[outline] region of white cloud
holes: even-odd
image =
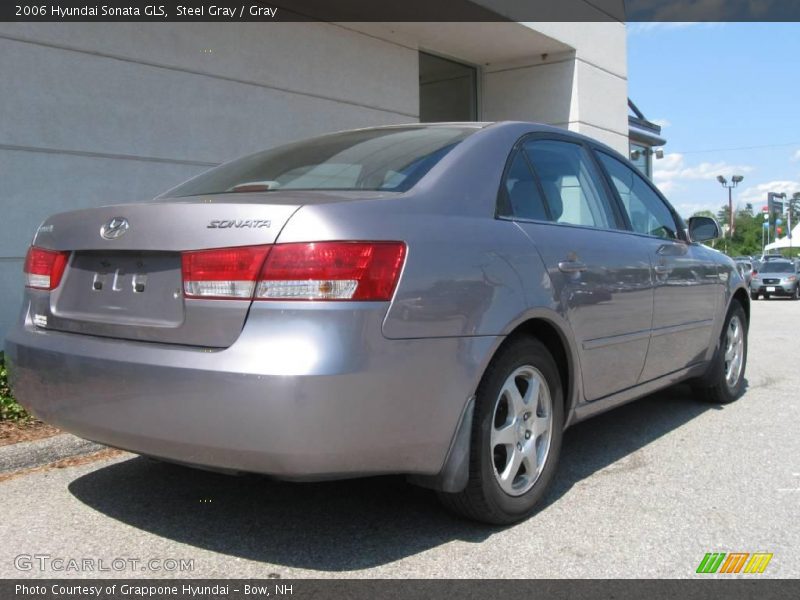
[[[667,119],[653,119],[651,122],[663,128],[667,128],[673,124]]]
[[[753,204],[755,211],[760,211],[762,206],[767,205],[767,196],[769,192],[780,193],[786,193],[788,198],[796,192],[800,192],[800,180],[793,181],[785,180],[776,180],[753,186],[744,189],[737,195],[736,200],[739,205],[743,206],[748,203]]]
[[[680,188],[675,181],[669,180],[671,181],[655,182],[657,186],[662,193],[666,195]]]
[[[800,149],[797,149],[791,158],[792,163],[793,162],[797,162],[800,161]]]
[[[710,205],[706,203],[678,202],[673,204],[674,207],[680,215],[686,219],[698,212],[708,210],[715,214],[719,207],[714,205]]]
[[[710,162],[704,162],[694,165],[687,165],[685,157],[682,153],[667,153],[662,160],[655,160],[653,179],[663,191],[665,184],[682,180],[698,180],[715,179],[719,174],[729,179],[734,174],[741,175],[752,172],[753,168],[748,165],[733,165],[724,161]]]

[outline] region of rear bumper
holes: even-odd
[[[213,350],[109,339],[43,330],[32,325],[27,318],[7,336],[6,349],[14,391],[19,401],[43,420],[85,438],[138,453],[205,467],[264,473],[287,479],[319,479],[384,473],[437,474],[442,467],[463,410],[499,337],[386,340],[380,330],[385,305],[351,303],[309,308],[271,303],[269,307],[254,306],[239,339],[226,350]]]

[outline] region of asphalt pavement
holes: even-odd
[[[706,552],[768,552],[774,555],[762,577],[799,577],[800,571],[800,406],[798,399],[800,351],[800,302],[776,300],[753,302],[746,394],[732,406],[716,407],[695,402],[685,386],[674,387],[578,425],[566,432],[560,471],[541,511],[529,520],[508,528],[487,527],[455,518],[440,508],[432,492],[408,485],[399,476],[315,484],[279,483],[256,477],[234,477],[182,468],[128,455],[73,467],[23,472],[0,483],[0,577],[369,577],[414,578],[420,577],[535,578],[693,577]]]

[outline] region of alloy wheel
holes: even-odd
[[[734,389],[738,383],[742,370],[743,365],[744,343],[744,334],[742,322],[737,315],[733,315],[728,325],[726,339],[724,361],[724,368],[726,384],[730,389]]]
[[[528,365],[518,368],[506,379],[495,403],[490,440],[490,450],[495,478],[503,491],[512,496],[519,496],[531,489],[538,479],[547,460],[551,443],[553,424],[552,400],[547,381],[539,370],[532,366]]]

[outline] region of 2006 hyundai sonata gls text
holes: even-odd
[[[732,260],[700,243],[720,234],[713,219],[695,218],[685,225],[661,194],[618,153],[587,138],[558,129],[526,123],[399,125],[337,133],[255,154],[217,167],[146,203],[111,206],[54,215],[39,227],[25,263],[27,288],[21,318],[6,341],[15,392],[40,418],[88,439],[178,463],[306,480],[398,473],[438,491],[445,504],[470,518],[506,524],[529,515],[553,478],[565,426],[682,380],[691,380],[698,395],[713,402],[731,402],[742,393],[747,350],[749,294]]]

